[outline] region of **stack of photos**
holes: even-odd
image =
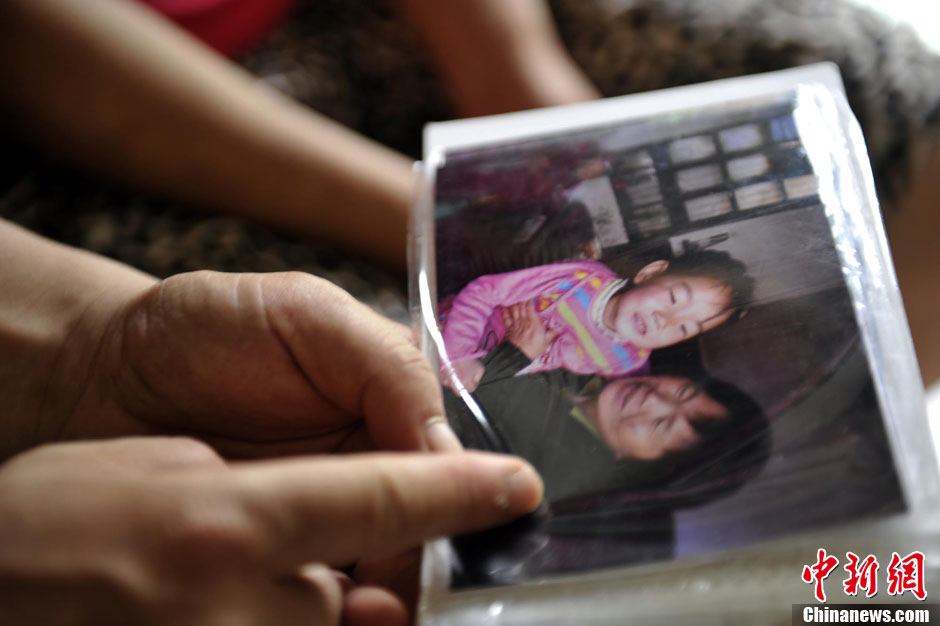
[[[905,504],[855,312],[814,170],[794,119],[795,99],[777,97],[720,107],[711,107],[450,151],[434,175],[436,326],[442,339],[441,372],[449,419],[467,446],[517,454],[529,460],[546,480],[545,502],[536,513],[505,528],[453,540],[452,587],[456,588],[521,583],[586,571],[701,555],[795,533],[904,511]]]

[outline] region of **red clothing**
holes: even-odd
[[[218,51],[230,56],[243,52],[256,43],[271,29],[284,18],[295,0],[141,0]]]

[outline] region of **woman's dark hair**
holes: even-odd
[[[761,407],[749,396],[733,384],[708,376],[696,383],[703,392],[726,408],[728,415],[724,420],[701,420],[693,422],[702,442],[691,451],[684,453],[678,465],[681,469],[674,474],[670,482],[670,490],[686,492],[690,504],[697,498],[710,500],[721,495],[726,495],[738,488],[762,469],[769,457],[771,438],[769,423]]]
[[[642,510],[683,508],[698,505],[733,492],[759,472],[769,459],[771,438],[769,424],[761,407],[749,396],[734,385],[711,377],[704,377],[694,382],[701,391],[725,407],[728,416],[722,419],[695,420],[693,425],[700,437],[698,445],[691,449],[674,453],[653,461],[626,460],[621,462],[635,464],[642,469],[640,480],[615,492],[567,499],[553,504],[553,511],[558,514],[588,513],[612,507]]]

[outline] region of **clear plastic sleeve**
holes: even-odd
[[[432,543],[425,549],[419,621],[429,625],[789,623],[792,604],[813,602],[813,589],[800,575],[822,547],[835,555],[872,554],[886,566],[893,553],[923,552],[928,568],[938,556],[934,512],[940,483],[924,407],[923,390],[886,241],[862,134],[848,107],[836,66],[819,65],[560,108],[430,125],[425,132],[425,162],[419,166],[411,267],[411,306],[427,357],[439,366],[451,423],[468,445],[527,457],[546,477],[546,503],[532,516],[497,531]],[[827,585],[840,603],[859,600],[844,594],[836,574]]]

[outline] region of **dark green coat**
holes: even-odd
[[[671,511],[649,506],[636,507],[602,497],[584,506],[567,506],[580,497],[606,493],[615,498],[633,493],[633,485],[642,485],[645,463],[633,461],[618,462],[602,440],[572,415],[572,395],[586,384],[584,378],[558,371],[513,377],[529,361],[510,344],[502,344],[485,358],[486,373],[473,397],[486,419],[482,426],[467,405],[448,390],[444,392],[449,418],[466,446],[516,454],[531,462],[545,479],[547,504],[536,514],[501,529],[460,538],[454,541],[458,561],[455,565],[454,587],[520,582],[548,576],[668,558],[672,557],[674,524]]]
[[[473,397],[499,441],[488,441],[485,432],[465,403],[448,390],[444,390],[449,416],[457,433],[468,446],[512,453],[527,459],[541,473],[546,485],[546,499],[551,502],[579,496],[619,490],[642,484],[643,470],[647,465],[641,462],[629,461],[618,462],[612,452],[592,429],[574,416],[572,398],[586,384],[584,378],[559,370],[520,376],[512,376],[529,363],[526,357],[509,343],[502,343],[484,359],[485,374]]]

